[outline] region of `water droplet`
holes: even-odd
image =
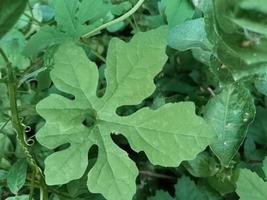
[[[226,146],[229,144],[225,141],[223,144]]]
[[[225,128],[230,128],[232,124],[231,123],[227,123],[225,126]]]
[[[234,115],[238,115],[239,112],[236,110],[234,110],[233,113]]]
[[[247,122],[248,120],[248,118],[244,118],[243,121],[243,122]]]
[[[201,2],[199,1],[201,0],[192,0],[193,3],[196,8],[199,4]]]

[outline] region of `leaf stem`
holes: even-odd
[[[135,13],[141,6],[144,2],[146,0],[139,0],[132,9],[131,9],[123,15],[113,20],[102,25],[88,33],[84,34],[81,38],[81,40],[88,38],[95,35],[96,34],[97,34],[103,30],[104,29],[110,26],[125,20],[126,19]]]
[[[25,139],[24,130],[23,125],[22,127],[21,122],[18,114],[18,110],[16,96],[16,92],[17,87],[16,82],[16,78],[13,72],[12,66],[3,50],[3,49],[0,48],[0,53],[4,59],[6,63],[7,68],[8,80],[8,84],[9,98],[11,113],[11,119],[12,125],[17,135],[17,140],[18,142],[21,146],[26,156],[27,163],[28,163],[32,170],[37,172],[39,177],[41,194],[40,196],[40,200],[48,200],[48,197],[47,188],[40,169],[37,164],[35,160],[31,154],[29,147]]]

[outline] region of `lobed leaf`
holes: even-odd
[[[88,189],[94,193],[100,193],[109,200],[130,200],[136,191],[135,181],[138,171],[133,161],[129,159],[128,155],[114,143],[111,137],[111,133],[122,134],[127,138],[132,148],[137,152],[144,151],[152,163],[164,166],[178,166],[182,160],[192,159],[210,143],[214,138],[213,132],[203,119],[195,115],[195,109],[193,103],[187,102],[168,104],[156,110],[144,108],[129,116],[120,116],[116,113],[116,109],[121,106],[138,104],[145,98],[151,95],[155,88],[153,81],[154,76],[159,73],[167,58],[165,54],[166,43],[165,39],[166,29],[160,28],[149,32],[136,34],[130,42],[126,43],[113,38],[108,49],[106,77],[107,87],[104,96],[100,98],[96,96],[98,80],[98,73],[96,65],[87,59],[82,49],[70,44],[60,47],[55,56],[55,66],[51,73],[51,77],[56,87],[63,92],[74,96],[74,101],[59,95],[52,94],[37,105],[37,111],[46,121],[45,126],[37,133],[37,138],[40,143],[49,148],[55,148],[65,144],[70,144],[66,149],[54,153],[45,160],[45,171],[46,181],[48,185],[63,184],[81,177],[84,173],[88,163],[87,158],[88,150],[95,144],[98,148],[98,158],[88,175]],[[185,147],[194,144],[190,149]],[[167,121],[163,119],[172,119]]]

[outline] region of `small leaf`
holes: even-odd
[[[24,52],[27,56],[31,57],[35,57],[42,51],[46,48],[56,44],[61,44],[67,41],[73,40],[75,41],[79,40],[82,35],[91,31],[95,28],[99,26],[104,22],[104,18],[107,14],[110,9],[110,3],[106,3],[106,1],[102,0],[94,1],[96,0],[81,0],[83,1],[75,0],[56,0],[52,2],[55,12],[55,19],[57,23],[57,26],[43,26],[29,41],[26,47]]]
[[[27,3],[27,0],[1,0],[0,7],[0,28],[1,26],[0,33],[0,38],[5,34],[12,28],[19,18],[22,13],[23,13]]]
[[[8,59],[12,64],[12,66],[16,67],[19,69],[24,69],[30,65],[30,61],[26,57],[22,55],[23,48],[25,47],[25,43],[26,43],[24,35],[20,32],[16,30],[11,30],[1,39],[0,43],[1,47],[5,53]],[[0,57],[0,68],[5,68],[6,66],[6,64],[4,60]]]
[[[62,31],[67,32],[67,34],[73,37],[78,38],[83,34],[90,31],[96,26],[92,25],[95,23],[99,24],[103,19],[107,13],[111,6],[103,0],[97,0],[99,1],[91,0],[84,0],[80,1],[76,0],[57,0],[53,2],[55,10],[55,18],[58,24],[58,28]],[[91,25],[85,25],[88,21]]]
[[[46,48],[52,46],[52,45],[56,45],[62,43],[68,39],[69,39],[66,34],[63,33],[58,31],[55,26],[48,26],[44,25],[36,34],[33,35],[26,45],[23,52],[26,56],[31,57],[35,57]]]
[[[211,48],[206,35],[205,28],[204,20],[203,18],[199,18],[197,19],[189,20],[181,24],[176,26],[169,31],[168,38],[168,45],[171,47],[180,51],[186,51],[186,50],[194,48],[200,48],[207,49]]]
[[[15,194],[19,193],[18,192],[23,186],[26,180],[27,170],[27,165],[26,161],[21,159],[22,160],[19,160],[13,165],[12,166],[8,173],[7,178],[7,185],[11,192]]]
[[[9,197],[5,200],[28,200],[29,199],[29,195],[20,195],[18,196],[13,197]]]
[[[240,7],[243,9],[247,10],[251,10],[261,12],[267,14],[267,5],[265,0],[244,0],[240,2]]]
[[[265,95],[266,97],[267,95],[267,73],[262,73],[264,74],[260,74],[258,79],[255,80],[255,86],[259,92]]]
[[[0,157],[3,157],[1,156],[5,157],[10,156],[10,155],[14,150],[13,145],[9,137],[6,135],[0,133]],[[1,129],[1,125],[0,127]]]
[[[194,12],[194,8],[192,4],[189,0],[165,0],[166,8],[165,13],[167,17],[168,24],[171,28],[179,24],[180,24],[186,20],[192,18],[195,11]]]
[[[197,200],[205,200],[207,199],[204,193],[202,193],[196,184],[190,178],[186,176],[182,176],[178,181],[178,182],[175,187],[176,195],[176,199],[179,200]]]
[[[215,176],[209,177],[206,180],[209,185],[220,194],[223,196],[230,193],[234,192],[235,188],[235,186],[238,176],[238,169],[234,168],[222,168],[222,170],[218,171],[218,172]]]
[[[237,152],[246,135],[249,124],[253,121],[255,113],[254,101],[248,89],[246,89],[242,84],[237,83],[228,85],[223,88],[221,93],[216,96],[212,98],[206,106],[206,110],[205,117],[208,122],[214,129],[219,139],[210,146],[212,150],[219,159],[222,165],[226,167],[228,166],[230,162]]]
[[[193,176],[198,177],[204,177],[213,176],[218,170],[217,163],[215,159],[208,154],[210,153],[204,152],[199,153],[197,156],[194,160],[184,162],[183,164],[185,167]]]
[[[265,180],[267,180],[267,158],[266,156],[263,162],[263,168],[262,169],[265,175]]]

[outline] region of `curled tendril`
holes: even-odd
[[[28,138],[26,138],[26,134],[24,134],[24,142],[28,145],[26,146],[30,146],[34,145],[35,142],[33,138],[36,136],[34,135]],[[32,130],[30,126],[26,125],[22,122],[23,120],[23,118],[20,118],[20,122],[22,127],[24,128],[22,129],[26,132],[24,133],[28,133]]]
[[[36,136],[34,135],[30,137],[29,137],[26,142],[28,146],[33,146],[35,144],[35,140],[33,138]]]

